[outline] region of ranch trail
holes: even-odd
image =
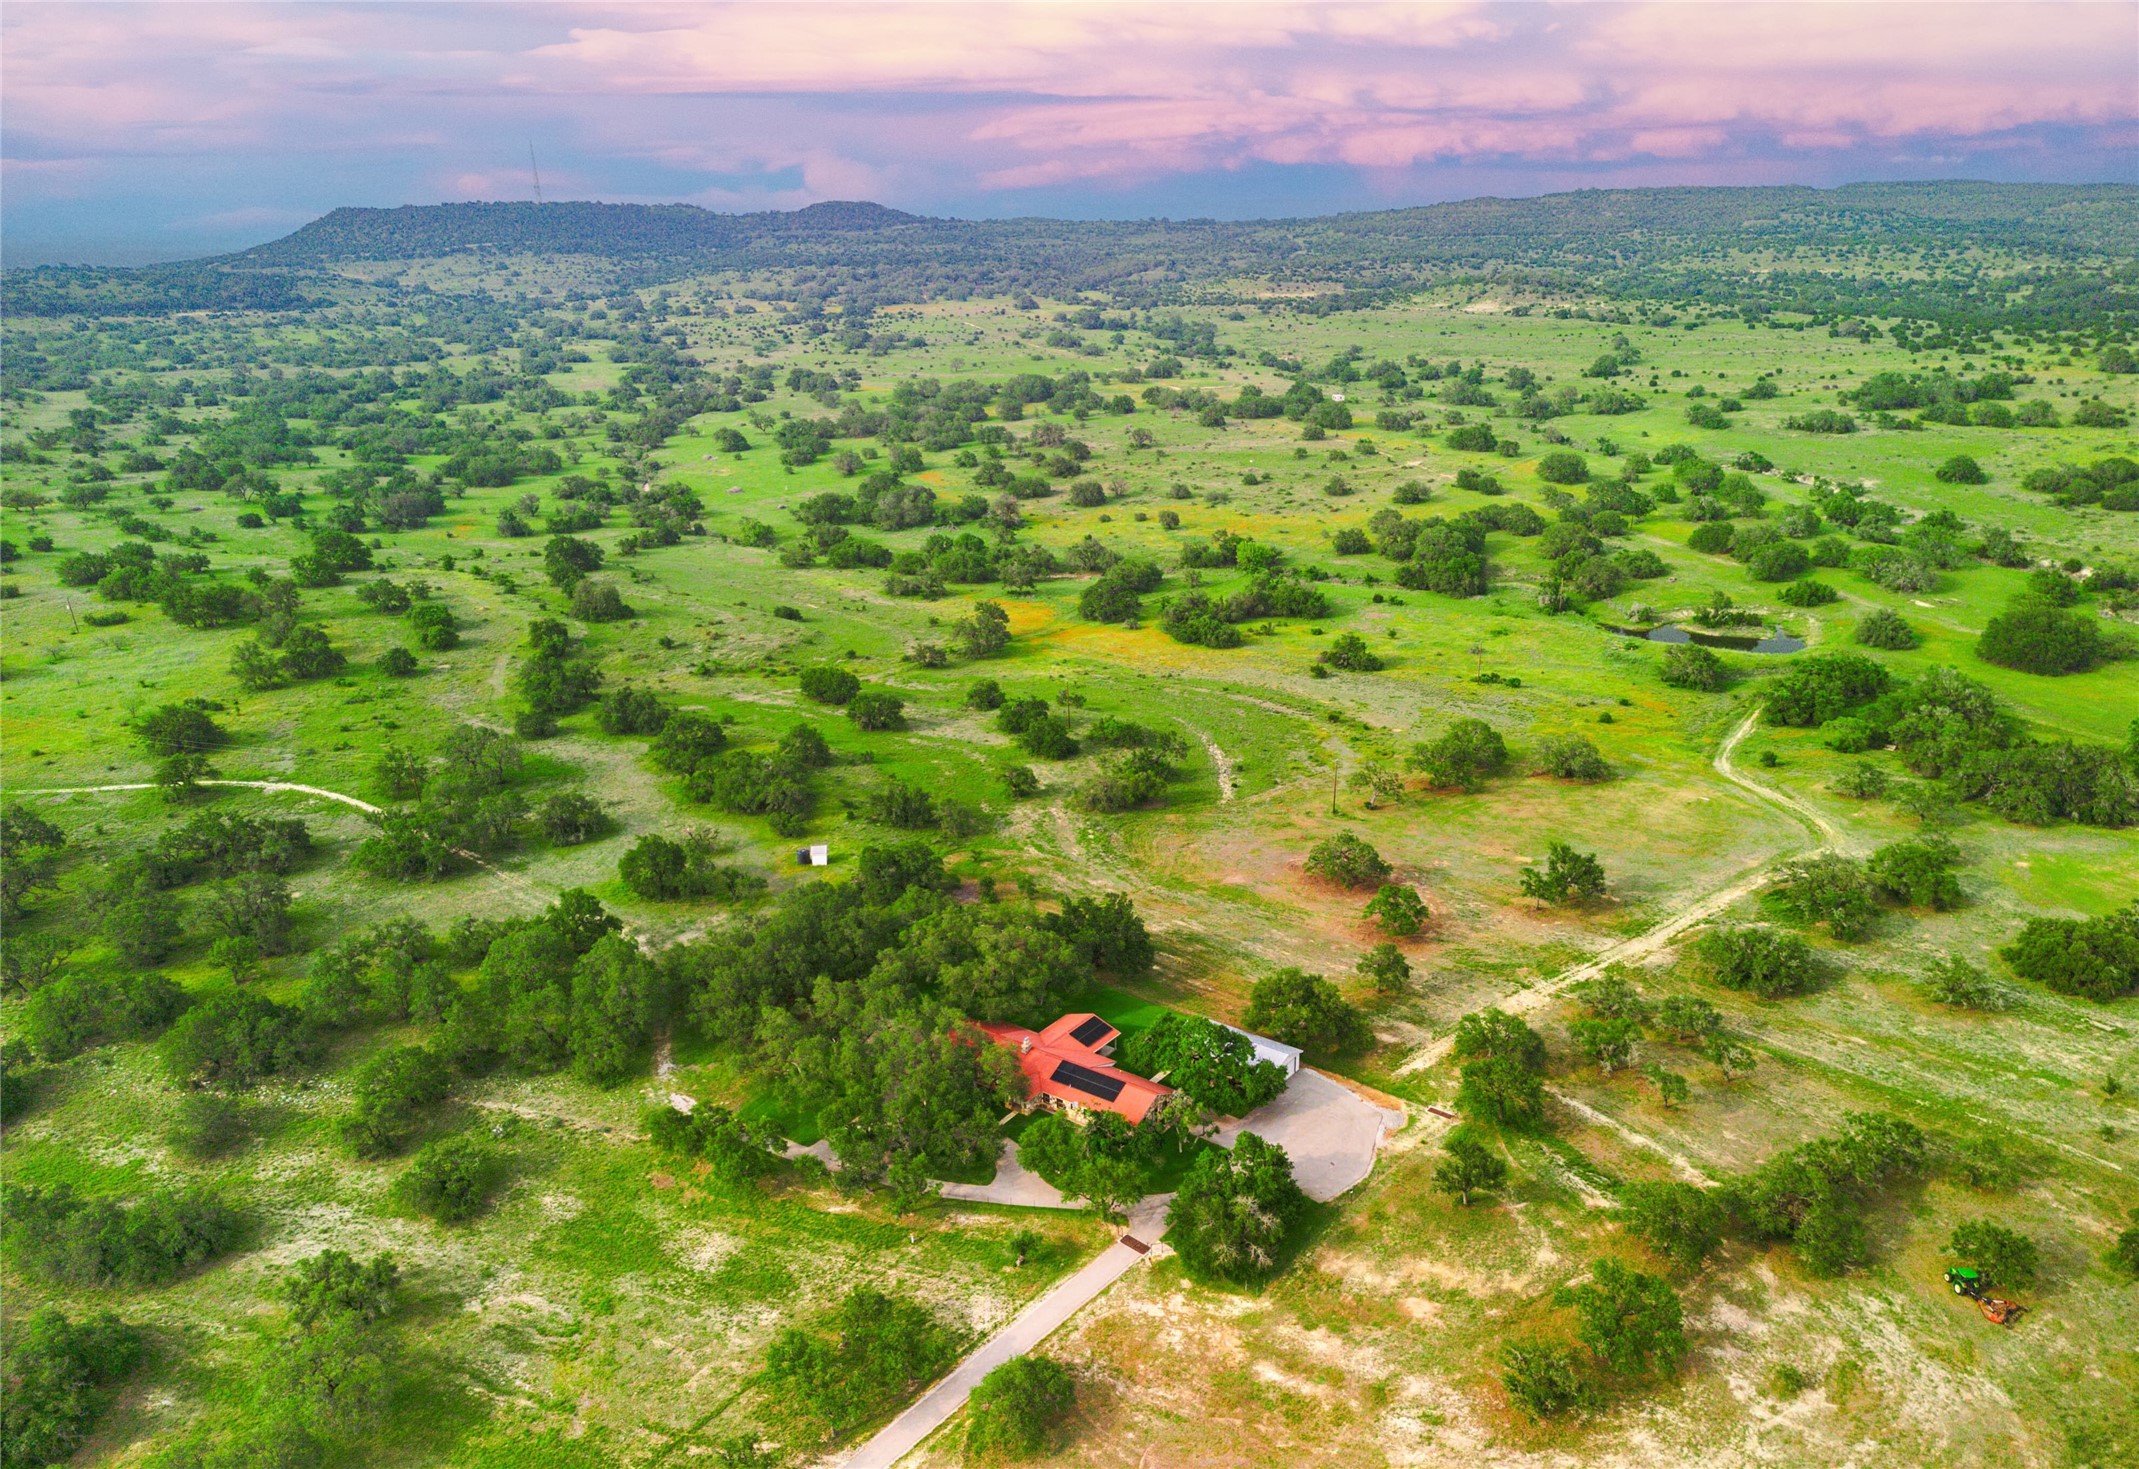
[[[198,780],[198,786],[251,789],[271,793],[296,793],[334,801],[371,815],[380,814],[383,808],[346,793],[295,782],[218,779]],[[501,868],[468,850],[454,848],[454,853],[540,904],[548,904],[555,896],[531,881]],[[152,783],[139,782],[89,786],[33,789],[19,792],[23,795],[55,795],[112,793],[160,789]]]
[[[1687,931],[1765,887],[1774,858],[1763,860],[1724,886],[1692,900],[1665,919],[1637,936],[1610,945],[1598,953],[1544,982],[1494,1001],[1494,1007],[1519,1017],[1536,1011],[1573,985],[1598,976],[1610,965],[1639,963],[1672,944]],[[1711,763],[1720,776],[1764,803],[1785,811],[1825,839],[1823,849],[1841,849],[1846,843],[1840,831],[1821,813],[1803,801],[1755,781],[1736,768],[1731,755],[1755,727],[1760,711],[1756,706],[1727,736]],[[1452,1034],[1427,1043],[1396,1069],[1398,1076],[1426,1070],[1446,1057],[1454,1045]]]
[[[335,801],[368,814],[378,814],[382,808],[351,795],[300,783],[225,779],[205,779],[195,783],[203,786],[254,789],[272,793],[298,793]],[[126,792],[159,789],[155,784],[143,782],[87,786],[31,789],[18,793],[24,795],[58,795]]]
[[[1218,780],[1221,803],[1230,803],[1235,799],[1236,787],[1233,762],[1205,730],[1184,723],[1204,746],[1212,762]]]

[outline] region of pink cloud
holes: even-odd
[[[1752,178],[1751,156],[1809,167],[1865,149],[1995,151],[2032,128],[2089,128],[2107,150],[2139,128],[2139,75],[2132,64],[2139,0],[2060,3],[1354,4],[595,4],[134,3],[91,6],[20,0],[0,12],[0,106],[13,178],[30,179],[20,154],[79,159],[82,176],[120,175],[132,159],[422,157],[427,188],[509,193],[520,141],[537,132],[573,153],[556,186],[603,192],[610,162],[692,175],[672,193],[759,201],[1126,183],[1259,166],[1355,169],[1385,187],[1403,171],[1435,164],[1663,168],[1688,179],[1717,165]]]

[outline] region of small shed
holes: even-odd
[[[1225,1027],[1250,1040],[1257,1062],[1270,1062],[1279,1066],[1288,1079],[1296,1075],[1300,1067],[1303,1053],[1300,1049],[1261,1035],[1233,1026]]]
[[[816,844],[805,848],[796,849],[795,859],[797,866],[824,867],[829,865],[829,844]]]

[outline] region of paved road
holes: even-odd
[[[1284,1148],[1292,1161],[1295,1178],[1304,1192],[1317,1201],[1332,1200],[1363,1181],[1371,1172],[1382,1137],[1404,1124],[1405,1113],[1376,1106],[1337,1081],[1310,1068],[1302,1068],[1279,1097],[1242,1119],[1223,1122],[1212,1137],[1222,1146],[1231,1148],[1242,1133],[1252,1133]]]
[[[982,1379],[996,1367],[1035,1348],[1145,1256],[1146,1250],[1118,1241],[1036,1301],[851,1456],[842,1469],[890,1469],[958,1411]],[[1131,1214],[1127,1236],[1149,1246],[1163,1230],[1172,1195],[1156,1195],[1143,1200]]]
[[[995,1178],[986,1185],[946,1183],[939,1184],[939,1196],[947,1200],[992,1203],[1011,1206],[1073,1210],[1082,1206],[1066,1199],[1054,1185],[1022,1166],[1015,1141],[1007,1138],[1003,1142]]]

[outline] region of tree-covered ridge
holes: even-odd
[[[865,203],[826,203],[791,212],[725,215],[685,205],[485,202],[337,210],[282,239],[229,257],[131,270],[46,267],[6,278],[10,309],[31,315],[231,309],[290,310],[331,293],[327,273],[348,262],[425,260],[468,255],[582,256],[605,263],[619,284],[646,285],[709,269],[812,271],[818,299],[881,304],[1027,292],[1061,298],[1097,292],[1126,307],[1232,296],[1239,281],[1313,282],[1325,307],[1351,308],[1449,279],[1482,276],[1543,286],[1574,284],[1621,298],[1683,297],[1750,310],[1926,317],[1949,323],[2033,320],[2129,323],[2139,303],[2131,262],[2139,250],[2139,191],[2123,185],[2022,185],[1946,182],[1809,187],[1588,190],[1531,199],[1486,199],[1305,219],[1088,221],[928,219]]]

